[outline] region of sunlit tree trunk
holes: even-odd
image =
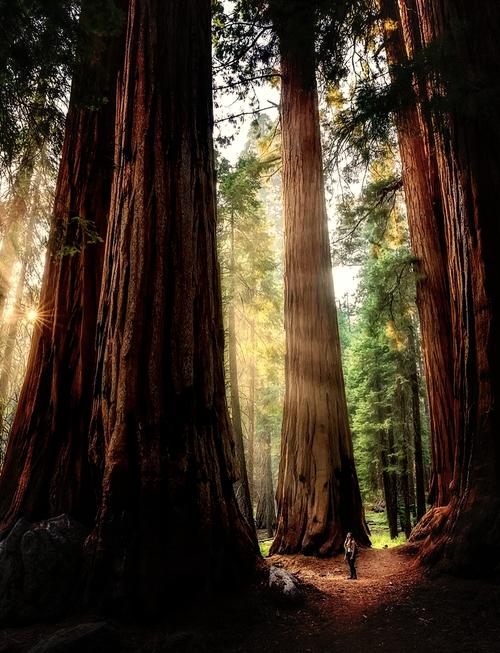
[[[255,324],[252,320],[250,323],[250,345],[251,349],[249,371],[250,381],[248,405],[248,477],[250,496],[253,502],[255,494],[255,422],[256,396],[256,372],[255,349]]]
[[[11,286],[14,268],[19,256],[19,244],[18,240],[22,222],[26,214],[26,204],[29,193],[34,170],[37,151],[37,146],[33,138],[28,143],[19,163],[6,208],[5,228],[0,251],[0,323],[3,327],[5,306]]]
[[[19,323],[23,318],[22,300],[25,287],[29,260],[32,252],[34,230],[36,219],[36,215],[33,211],[26,228],[25,241],[22,250],[18,255],[21,261],[21,268],[18,275],[14,300],[14,308],[11,321],[8,325],[5,333],[6,339],[5,346],[1,360],[0,371],[0,434],[3,433],[5,408],[8,398],[8,393],[9,387],[12,377],[12,367],[14,358],[17,336],[19,328]]]
[[[250,492],[245,453],[238,374],[236,324],[236,313],[235,304],[237,300],[235,284],[236,271],[235,262],[235,236],[234,212],[230,217],[230,274],[231,296],[228,308],[228,344],[231,420],[233,429],[235,444],[238,477],[235,483],[236,496],[241,510],[249,524],[253,524],[253,511]]]
[[[155,612],[186,592],[190,594],[222,584],[235,584],[253,570],[258,555],[255,534],[240,513],[234,494],[234,445],[226,403],[223,363],[223,332],[219,275],[216,258],[213,148],[211,138],[212,108],[211,81],[211,0],[132,0],[129,13],[124,71],[119,93],[115,170],[98,326],[98,368],[93,415],[91,452],[95,475],[102,478],[96,527],[88,542],[88,553],[92,556],[91,591],[114,604],[134,604],[137,610]]]
[[[286,349],[285,372],[286,384],[282,433],[281,459],[277,492],[278,514],[277,534],[271,550],[275,553],[333,554],[341,549],[347,531],[352,531],[359,544],[369,543],[354,462],[351,436],[348,421],[332,275],[323,178],[314,46],[314,13],[308,3],[297,2],[287,7],[277,1],[274,11],[275,28],[279,36],[281,56],[281,92],[282,168],[285,238],[285,317]]]
[[[417,260],[417,304],[420,320],[426,384],[428,389],[433,467],[429,500],[436,506],[446,505],[450,498],[450,487],[453,471],[453,460],[456,432],[453,423],[453,396],[451,330],[450,295],[447,266],[447,252],[444,221],[434,141],[428,110],[417,103],[422,94],[421,79],[415,79],[396,114],[396,122],[401,159],[411,245]],[[415,24],[416,14],[415,0],[392,0],[380,0],[385,29],[385,43],[389,64],[396,67],[405,64],[420,47],[418,28]],[[423,508],[421,498],[419,514]]]
[[[74,80],[56,191],[49,249],[47,256],[38,312],[26,374],[12,428],[0,481],[0,533],[8,530],[21,515],[32,520],[68,513],[90,526],[95,514],[94,494],[91,489],[87,457],[88,433],[95,366],[95,340],[98,299],[102,267],[102,245],[85,245],[85,238],[76,225],[87,219],[101,237],[105,236],[108,216],[113,168],[114,106],[116,78],[123,45],[119,37],[96,37],[94,59]],[[94,84],[109,101],[97,110],[78,105],[77,101]],[[81,247],[74,256],[64,255],[65,247]]]
[[[500,237],[497,188],[500,175],[500,132],[498,119],[500,104],[497,83],[500,66],[500,4],[491,0],[480,0],[474,3],[438,0],[417,1],[418,14],[425,45],[434,44],[438,69],[428,80],[429,98],[437,108],[434,118],[437,163],[442,192],[447,241],[448,269],[452,302],[452,366],[455,400],[453,425],[457,433],[452,499],[448,509],[435,512],[430,521],[431,535],[422,549],[426,560],[438,560],[452,569],[488,573],[483,560],[497,560],[500,553],[500,440],[498,436],[500,429],[499,389],[500,385],[500,267],[498,263],[498,244]],[[456,77],[448,73],[456,70]]]

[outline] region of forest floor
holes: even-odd
[[[153,653],[258,653],[365,653],[382,650],[387,653],[461,653],[500,653],[500,587],[497,583],[444,576],[433,578],[426,574],[402,548],[361,550],[357,563],[358,581],[348,580],[347,568],[341,556],[329,559],[319,559],[301,556],[274,556],[266,560],[270,564],[278,564],[297,576],[305,586],[305,601],[297,607],[278,607],[262,589],[242,601],[230,600],[203,613],[196,612],[196,627],[191,618],[167,627],[113,624],[119,635],[116,644],[104,648],[109,653],[113,651]],[[0,630],[0,653],[29,651],[34,644],[62,627],[71,627],[70,621],[48,627]],[[47,651],[71,651],[72,648],[48,648]],[[97,647],[73,649],[93,653]]]

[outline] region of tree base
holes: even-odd
[[[466,503],[455,499],[447,506],[434,508],[427,512],[412,532],[408,545],[414,548],[421,563],[436,573],[447,573],[472,578],[489,577],[500,574],[500,499],[483,497],[471,499]]]

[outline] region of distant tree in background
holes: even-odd
[[[424,456],[423,435],[425,428],[423,413],[422,381],[419,375],[418,324],[416,319],[415,288],[416,279],[415,262],[410,250],[405,216],[401,211],[402,199],[398,179],[394,176],[391,161],[372,163],[370,180],[359,199],[346,198],[340,209],[341,218],[337,235],[338,248],[345,246],[344,258],[361,265],[360,279],[354,321],[344,356],[346,363],[346,387],[354,437],[356,459],[365,501],[375,505],[377,495],[382,492],[391,536],[396,537],[400,528],[409,536],[411,528],[426,510],[424,468],[429,456]],[[347,241],[355,225],[359,225],[355,246]]]

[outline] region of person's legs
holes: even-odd
[[[350,556],[349,555],[348,559],[350,571],[350,579],[355,579],[356,577],[356,572],[354,564],[354,559]]]

